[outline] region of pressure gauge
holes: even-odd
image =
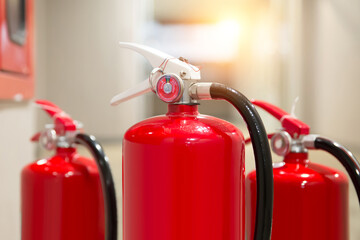
[[[167,103],[173,103],[178,101],[182,97],[183,89],[183,83],[181,78],[174,74],[166,74],[162,76],[161,76],[156,85],[156,92],[159,98],[163,101]]]

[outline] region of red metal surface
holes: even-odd
[[[21,186],[22,230],[22,240],[97,240],[104,239],[104,217],[103,200],[100,181],[96,163],[89,159],[79,156],[74,148],[58,148],[56,155],[48,159],[39,160],[25,167],[22,172]]]
[[[272,240],[345,240],[349,238],[348,229],[348,181],[346,175],[339,171],[317,164],[309,162],[306,153],[291,153],[285,157],[284,162],[278,163],[274,163],[274,206],[273,219]],[[247,223],[251,222],[247,227],[248,239],[252,239],[254,226],[256,205],[256,176],[254,171],[249,174],[246,179],[246,196],[247,210],[246,215]]]
[[[169,111],[167,115],[150,118],[135,125],[126,132],[123,143],[123,203],[124,225],[124,240],[167,240],[172,239],[201,240],[235,240],[244,239],[245,216],[244,209],[244,139],[242,133],[233,125],[225,121],[210,116],[198,115],[197,106],[175,105],[169,105]]]
[[[33,39],[34,32],[33,21],[33,0],[26,0],[26,40],[24,45],[18,45],[10,40],[8,28],[6,6],[6,0],[0,0],[0,99],[12,98],[17,94],[22,94],[22,98],[28,99],[32,97],[34,92],[33,63],[33,46],[34,48]]]
[[[53,120],[55,125],[55,130],[58,134],[63,135],[67,131],[75,131],[76,129],[76,124],[74,120],[60,108],[56,105],[49,101],[45,100],[36,100],[35,103],[39,106],[52,117]]]
[[[305,135],[309,134],[310,130],[310,127],[306,124],[301,121],[280,108],[274,105],[264,101],[256,100],[252,100],[251,102],[255,105],[265,110],[281,122],[282,126],[286,132],[288,132],[292,137],[301,135]]]

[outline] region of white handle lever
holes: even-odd
[[[200,72],[199,68],[189,63],[174,57],[158,50],[153,48],[138,44],[125,42],[119,42],[120,47],[127,48],[133,50],[137,52],[143,56],[149,61],[153,68],[161,68],[164,73],[171,73],[176,74],[180,76],[184,79],[201,80]]]
[[[148,79],[146,79],[146,80],[131,88],[125,91],[120,93],[112,98],[110,102],[111,106],[115,106],[123,102],[146,93],[152,91],[152,89]]]
[[[153,68],[159,67],[166,59],[173,59],[175,58],[171,56],[156,49],[154,49],[150,47],[134,43],[124,42],[119,42],[120,47],[129,49],[133,50],[137,52],[143,56],[149,61]]]

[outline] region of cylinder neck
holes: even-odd
[[[177,116],[179,115],[184,116],[195,116],[199,114],[198,111],[198,105],[191,105],[173,104],[169,104],[168,107],[168,113],[165,115],[170,116]]]
[[[69,148],[63,148],[59,147],[57,148],[56,149],[56,155],[57,155],[65,159],[70,161],[77,152],[76,148],[71,147]]]
[[[292,163],[305,164],[309,163],[308,157],[308,153],[294,153],[290,152],[292,153],[287,154],[284,159],[284,162],[288,163]]]

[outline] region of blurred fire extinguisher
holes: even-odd
[[[200,69],[190,64],[183,58],[175,58],[152,48],[132,43],[120,43],[121,47],[132,49],[145,57],[154,68],[148,78],[137,86],[115,96],[111,102],[113,106],[152,90],[163,101],[168,104],[168,114],[151,118],[136,124],[125,133],[123,144],[123,240],[167,240],[171,239],[202,240],[245,240],[245,203],[244,136],[233,124],[214,117],[198,114],[198,100],[223,99],[231,103],[239,112],[247,124],[253,144],[256,166],[258,196],[257,201],[254,239],[261,240],[270,239],[272,218],[273,184],[271,155],[266,133],[260,117],[249,100],[236,90],[218,83],[200,82]]]
[[[114,183],[107,158],[100,144],[96,142],[94,137],[81,133],[81,124],[74,120],[57,106],[46,100],[37,100],[36,104],[49,114],[54,119],[54,124],[46,125],[46,129],[33,137],[31,141],[39,141],[46,150],[55,150],[55,154],[50,158],[42,159],[28,165],[22,170],[21,179],[22,239],[23,240],[97,240],[101,239],[112,240],[117,240],[117,211]],[[79,155],[77,151],[77,144],[85,146],[92,154],[95,161]]]
[[[351,152],[339,144],[318,135],[310,134],[310,127],[285,111],[269,103],[263,101],[253,100],[252,103],[265,110],[281,122],[283,130],[269,135],[273,152],[284,157],[284,161],[273,164],[274,182],[274,206],[272,240],[344,240],[349,239],[348,227],[348,181],[346,175],[340,171],[318,164],[312,163],[308,158],[308,149],[321,149],[331,154],[338,159],[348,172],[360,201],[360,165]],[[246,179],[246,196],[249,204],[247,213],[247,220],[251,223],[247,229],[251,236],[255,221],[252,215],[256,210],[255,206],[256,194],[256,172],[251,172]]]

